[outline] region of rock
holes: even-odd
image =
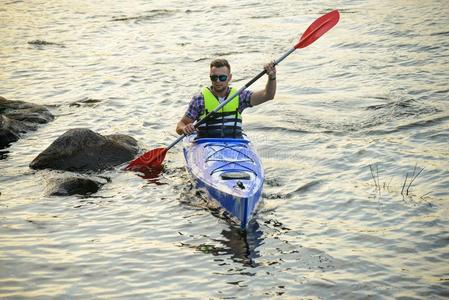
[[[45,106],[35,104],[22,101],[12,101],[0,96],[0,113],[8,117],[8,118],[26,122],[31,123],[35,123],[42,124],[47,123],[53,120],[54,116],[50,112]]]
[[[75,102],[69,104],[70,107],[79,107],[84,106],[89,107],[93,107],[95,106],[103,100],[89,98],[85,98],[85,99],[79,101],[75,101]]]
[[[38,39],[36,40],[28,41],[28,44],[31,45],[32,45],[40,49],[45,46],[57,46],[63,48],[65,48],[65,45],[60,43],[50,42],[44,40],[40,40]]]
[[[71,129],[58,138],[46,149],[41,153],[31,162],[30,167],[34,169],[51,169],[71,171],[99,171],[113,167],[133,159],[138,152],[138,148],[137,141],[129,136],[117,134],[107,136],[103,136],[88,129],[79,128],[77,129]]]
[[[30,123],[26,122],[22,122],[8,117],[0,114],[0,150],[10,145],[10,143],[17,141],[20,137],[20,135],[29,131],[36,130],[36,126]]]
[[[54,117],[47,108],[43,106],[21,101],[11,101],[0,96],[0,149],[4,148],[10,145],[10,143],[17,141],[23,133],[30,131],[36,130],[38,124],[43,124],[52,121]]]
[[[46,194],[50,196],[58,196],[81,195],[89,195],[94,193],[98,191],[105,183],[94,179],[85,177],[75,176],[67,177],[55,178],[50,179],[46,188]]]
[[[2,115],[0,115],[0,149],[2,149],[10,145],[10,143],[17,141],[19,139],[21,130],[20,125],[17,121],[12,120]]]

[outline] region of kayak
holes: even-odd
[[[210,199],[215,201],[230,214],[232,218],[239,223],[241,228],[245,229],[253,216],[261,199],[261,195],[264,181],[264,174],[261,162],[251,143],[245,136],[241,139],[225,138],[205,138],[197,139],[195,134],[184,137],[183,144],[183,149],[186,168],[195,187],[205,191]]]

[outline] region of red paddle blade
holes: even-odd
[[[143,171],[149,168],[160,168],[168,150],[167,148],[156,148],[145,153],[131,162],[125,169],[126,170],[138,171],[145,172]]]
[[[296,44],[294,48],[298,49],[299,48],[304,48],[312,43],[337,24],[339,20],[339,14],[338,10],[334,10],[320,17],[311,24],[303,34],[300,39],[300,41]]]

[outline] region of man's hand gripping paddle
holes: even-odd
[[[297,49],[306,47],[311,44],[337,24],[339,20],[339,14],[338,10],[334,10],[320,17],[312,23],[302,35],[298,43],[274,62],[274,66],[278,64]],[[144,172],[149,169],[155,169],[160,168],[169,149],[170,149],[183,139],[186,135],[184,134],[179,137],[166,148],[157,148],[147,152],[130,162],[130,163],[124,170],[130,170]],[[194,125],[196,129],[207,120],[211,115],[219,110],[256,81],[267,72],[264,70],[246,84],[239,90],[218,106],[212,111]]]

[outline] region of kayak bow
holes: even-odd
[[[256,210],[260,200],[264,181],[264,173],[260,160],[250,142],[247,138],[240,139],[222,138],[209,138],[195,139],[196,135],[191,135],[184,138],[184,147],[183,149],[186,167],[190,175],[192,181],[196,188],[204,190],[211,199],[217,202],[223,208],[239,223],[241,228],[245,229],[253,216]]]

